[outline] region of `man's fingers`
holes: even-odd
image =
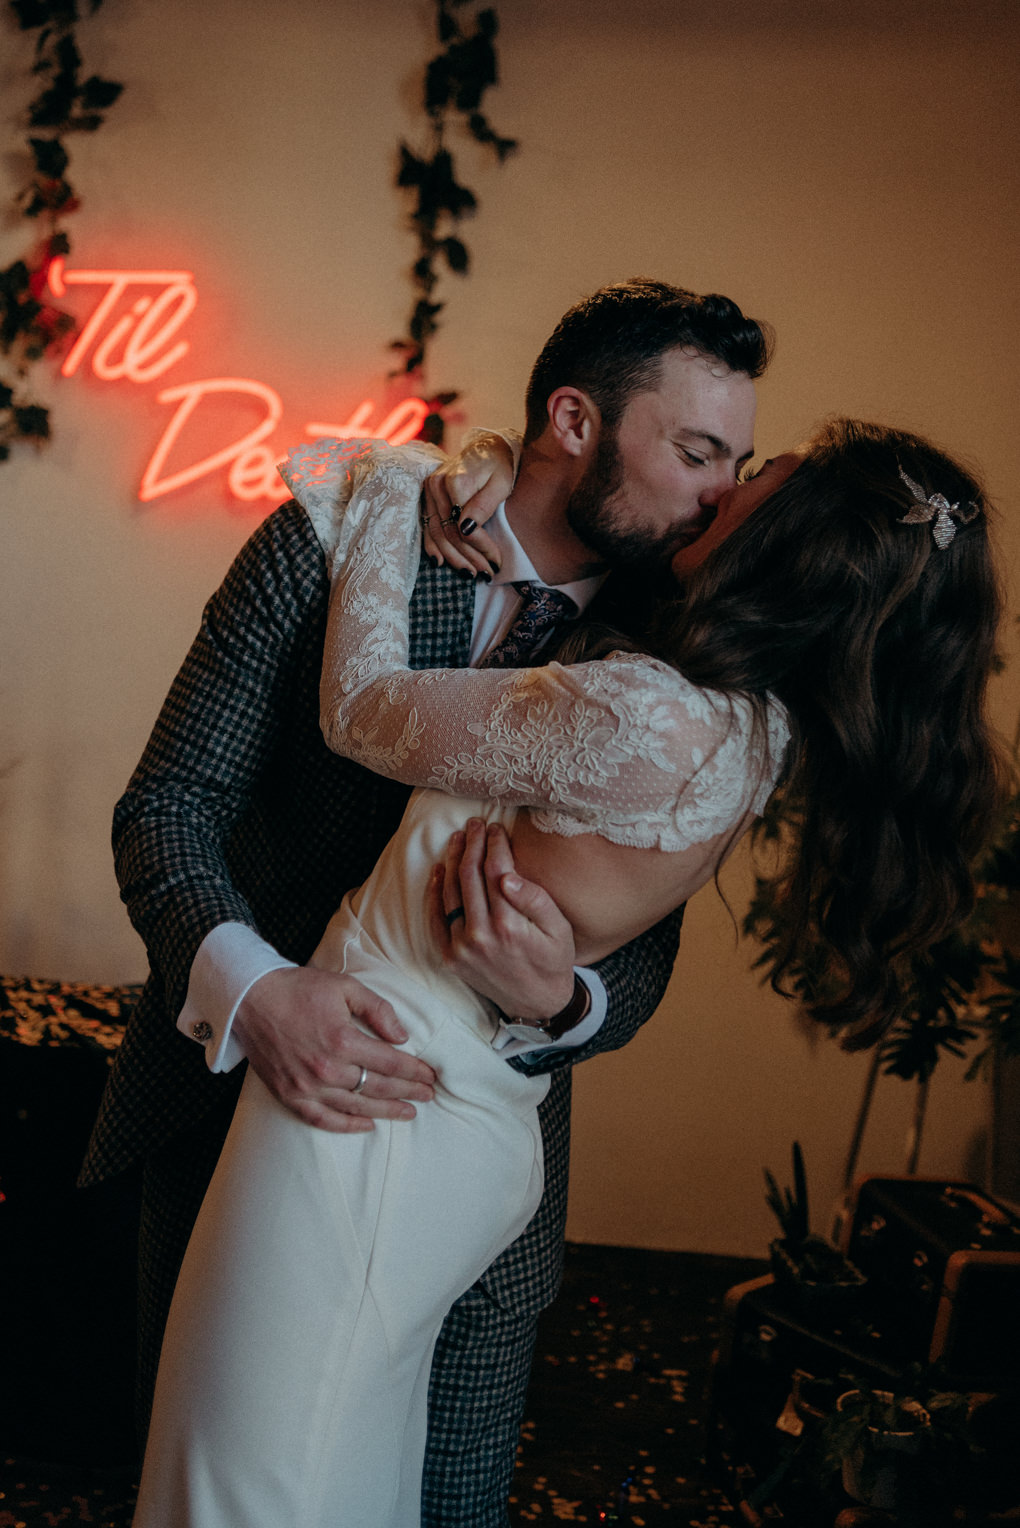
[[[543,888],[535,883],[524,879],[514,871],[501,876],[500,889],[506,901],[540,930],[552,938],[558,937],[569,923],[553,900]]]
[[[478,931],[489,915],[489,906],[484,867],[487,838],[484,821],[473,817],[466,825],[464,835],[464,848],[459,863],[458,877],[459,891],[465,911],[465,927],[469,933]]]
[[[444,867],[443,888],[443,904],[444,914],[452,911],[456,906],[463,905],[460,886],[460,868],[466,844],[466,836],[465,831],[459,830],[451,835],[447,845]]]
[[[345,993],[350,1013],[364,1023],[382,1040],[394,1045],[403,1044],[408,1038],[408,1032],[389,1003],[358,983],[353,983],[353,990]]]
[[[444,961],[449,958],[451,951],[450,929],[447,922],[444,897],[445,870],[443,865],[436,865],[433,869],[428,885],[426,897],[426,912],[428,925],[432,941]]]
[[[425,1099],[430,1097],[436,1074],[432,1068],[418,1058],[391,1046],[387,1043],[358,1033],[358,1039],[349,1041],[336,1051],[324,1069],[319,1081],[327,1087],[344,1087],[352,1091],[358,1079],[361,1067],[365,1067],[375,1083],[380,1079],[392,1079],[394,1084],[393,1097],[403,1089],[401,1096]],[[367,1079],[363,1091],[370,1087]]]
[[[486,839],[484,869],[489,893],[490,905],[493,899],[502,895],[501,883],[503,875],[515,873],[515,863],[509,838],[502,825],[493,823],[488,826]]]

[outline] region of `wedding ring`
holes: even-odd
[[[457,920],[465,917],[465,911],[463,906],[459,906],[446,913],[445,918],[448,927],[452,927]]]
[[[352,1093],[357,1094],[361,1092],[364,1088],[368,1077],[368,1069],[362,1065],[358,1081],[351,1090]]]

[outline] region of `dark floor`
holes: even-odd
[[[569,1248],[563,1292],[542,1323],[511,1511],[514,1523],[628,1524],[638,1528],[704,1528],[737,1520],[723,1496],[706,1481],[703,1465],[703,1397],[722,1294],[730,1285],[759,1271],[761,1265],[739,1260],[574,1245]],[[128,1528],[135,1472],[129,1467],[68,1462],[59,1463],[7,1458],[0,1467],[0,1528],[37,1528],[91,1524],[96,1528]]]
[[[706,1382],[717,1335],[721,1298],[727,1288],[762,1271],[762,1264],[739,1259],[571,1245],[561,1297],[543,1319],[520,1456],[513,1510],[519,1524],[563,1522],[702,1528],[736,1519],[725,1498],[708,1482],[703,1462]]]

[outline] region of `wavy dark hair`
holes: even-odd
[[[656,388],[664,354],[683,345],[715,358],[731,370],[757,379],[769,363],[772,341],[769,326],[744,315],[736,302],[717,294],[700,295],[674,285],[648,278],[633,278],[627,282],[604,286],[566,312],[534,363],[526,393],[526,442],[536,439],[547,426],[547,400],[558,387],[572,385],[587,392],[599,408],[603,430],[611,436],[629,399],[637,392]]]
[[[787,930],[771,975],[774,988],[790,996],[788,977],[819,939],[830,950],[839,996],[814,1004],[814,1017],[851,1027],[845,1041],[851,1048],[877,1038],[894,1016],[904,967],[962,922],[973,903],[972,861],[987,837],[1005,786],[1004,756],[985,715],[986,688],[994,666],[1002,597],[989,539],[989,507],[976,478],[936,447],[915,435],[842,418],[828,423],[809,444],[802,465],[693,574],[686,597],[660,624],[651,648],[701,686],[751,696],[761,719],[767,692],[785,704],[794,732],[786,790],[804,824],[777,884]],[[979,511],[941,551],[928,524],[901,523],[915,503],[901,470],[930,494]]]

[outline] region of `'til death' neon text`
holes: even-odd
[[[143,503],[178,490],[226,467],[228,492],[241,502],[265,498],[277,503],[285,493],[274,465],[279,456],[265,443],[282,418],[282,399],[272,387],[251,379],[223,376],[164,387],[157,395],[158,403],[176,406],[142,474],[137,496]],[[199,301],[192,272],[183,270],[68,270],[59,256],[49,266],[48,284],[55,298],[63,298],[69,285],[104,289],[61,365],[62,375],[72,377],[87,359],[94,375],[102,381],[125,380],[142,386],[157,381],[187,356],[190,342],[177,336]],[[188,423],[206,401],[217,396],[253,400],[261,407],[262,418],[256,425],[228,443],[169,473],[164,468]],[[308,422],[300,438],[371,436],[399,445],[416,437],[429,410],[422,398],[405,398],[375,426],[371,423],[376,404],[370,399],[363,400],[344,423]]]

